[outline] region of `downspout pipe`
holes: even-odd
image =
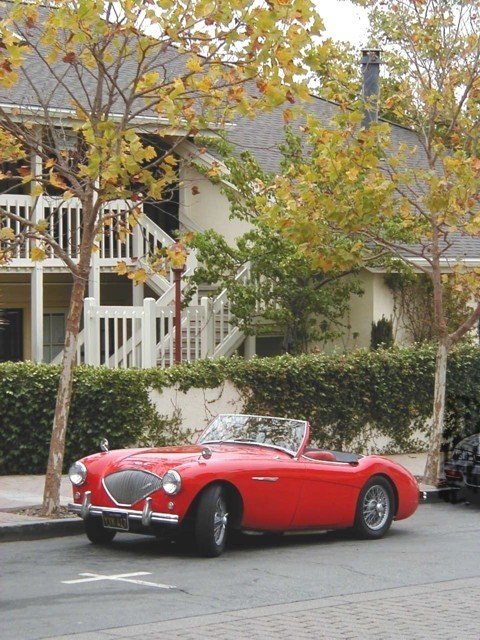
[[[364,117],[361,125],[367,129],[372,123],[378,122],[379,97],[380,85],[379,81],[380,71],[380,49],[368,49],[362,51],[362,67],[363,85],[362,89],[364,106]]]

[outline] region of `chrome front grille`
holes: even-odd
[[[112,499],[119,505],[130,506],[162,487],[162,479],[158,476],[149,472],[138,470],[123,470],[107,476],[103,479],[103,483],[106,490]]]

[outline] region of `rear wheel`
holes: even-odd
[[[216,557],[220,555],[225,548],[227,536],[228,515],[226,493],[221,485],[211,485],[205,489],[199,500],[195,525],[195,538],[199,554],[205,557]]]
[[[112,541],[116,534],[116,530],[107,529],[104,527],[100,518],[90,518],[85,519],[85,531],[88,538],[93,544],[106,544]]]
[[[363,488],[360,494],[357,506],[354,529],[358,536],[367,539],[377,539],[382,537],[390,528],[394,513],[394,497],[391,485],[387,479],[379,476],[370,479]]]

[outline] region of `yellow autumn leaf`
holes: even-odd
[[[46,257],[46,252],[42,249],[39,247],[33,247],[31,250],[30,255],[30,259],[33,261],[41,261],[45,259]]]
[[[292,122],[293,118],[293,112],[290,108],[286,108],[283,112],[283,119],[285,124]]]
[[[40,219],[35,226],[36,231],[38,231],[40,233],[44,233],[48,228],[48,224],[47,220],[43,219]]]
[[[174,166],[176,166],[178,162],[177,161],[175,157],[171,154],[169,154],[164,158],[164,162],[169,165]]]
[[[123,261],[119,261],[115,267],[115,270],[118,275],[123,276],[127,274],[128,273],[128,269],[126,263]]]
[[[131,228],[135,227],[137,225],[138,221],[137,217],[134,213],[130,213],[128,217],[128,223]]]
[[[49,174],[50,178],[50,184],[55,187],[61,189],[67,189],[67,185],[63,178],[51,170],[50,170]]]
[[[0,229],[0,240],[14,240],[15,238],[15,234],[12,228],[8,227],[4,227]]]
[[[191,71],[196,73],[200,73],[202,70],[202,66],[199,59],[195,57],[194,58],[192,57],[187,60],[186,64],[186,68]]]
[[[132,271],[128,274],[128,278],[133,281],[135,285],[141,284],[146,282],[148,278],[148,275],[145,269],[141,268],[134,271]]]
[[[181,243],[177,242],[171,246],[167,247],[165,251],[169,265],[173,269],[183,269],[185,266],[188,254],[185,245]]]

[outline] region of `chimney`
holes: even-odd
[[[362,65],[363,87],[364,115],[362,126],[368,128],[372,122],[377,122],[378,118],[379,83],[380,63],[380,50],[376,49],[362,50]]]

